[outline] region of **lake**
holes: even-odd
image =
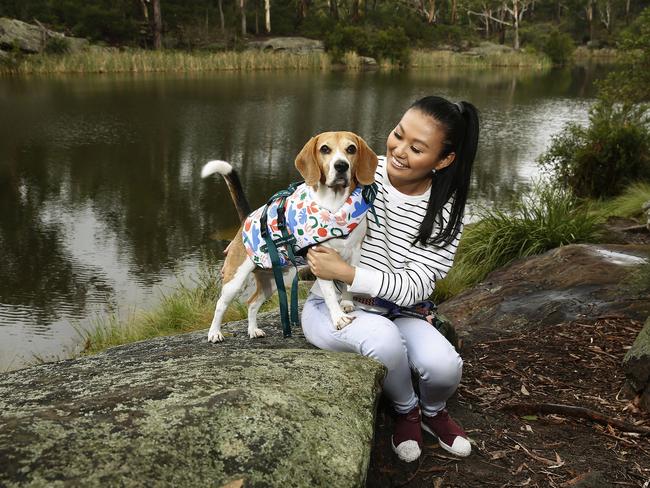
[[[220,253],[239,222],[223,181],[216,177],[205,181],[199,178],[200,167],[210,159],[228,159],[238,170],[252,205],[259,206],[275,191],[299,178],[292,161],[310,136],[326,130],[350,130],[362,135],[378,154],[384,154],[386,137],[408,105],[418,97],[430,94],[472,101],[482,112],[482,132],[469,203],[499,205],[527,188],[539,173],[535,160],[567,121],[585,122],[595,92],[594,81],[604,75],[605,68],[577,67],[549,72],[498,69],[482,70],[444,69],[398,73],[364,72],[293,73],[277,72],[83,76],[0,79],[0,371],[19,368],[30,362],[69,357],[80,345],[79,329],[92,327],[99,316],[155,307],[161,293],[173,289],[179,279],[191,277],[210,253]]]

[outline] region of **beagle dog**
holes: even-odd
[[[351,132],[326,132],[313,137],[308,141],[295,159],[295,166],[304,179],[304,184],[295,190],[309,196],[313,204],[309,222],[322,216],[333,215],[333,220],[340,220],[340,208],[345,216],[355,212],[345,212],[344,206],[352,201],[352,195],[360,194],[360,186],[373,184],[378,158],[361,137]],[[263,209],[259,209],[248,216],[247,203],[237,176],[231,165],[223,161],[210,161],[204,165],[201,174],[203,178],[218,172],[225,178],[241,219],[244,223],[231,243],[223,267],[223,287],[208,334],[208,340],[214,343],[223,341],[224,337],[221,331],[222,318],[230,302],[238,295],[246,295],[248,307],[248,333],[250,338],[262,337],[266,334],[257,327],[257,313],[262,304],[269,298],[276,288],[272,270],[263,268],[251,249],[250,220]],[[350,295],[344,287],[340,302],[333,281],[317,279],[321,292],[331,315],[332,323],[340,330],[355,318],[348,313],[355,309]],[[358,262],[361,245],[367,226],[364,212],[358,222],[348,226],[348,238],[336,238],[335,233],[321,244],[337,250],[344,260],[355,266]],[[296,272],[294,266],[286,266],[282,269],[285,286],[289,286]],[[294,218],[298,225],[307,219]],[[304,234],[302,229],[295,234]],[[320,227],[331,227],[326,223]]]

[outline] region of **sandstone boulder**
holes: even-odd
[[[0,18],[0,48],[9,50],[15,47],[26,53],[39,53],[43,51],[49,38],[60,38],[65,40],[69,51],[74,52],[84,49],[90,44],[86,39],[67,37],[60,33],[14,19],[6,18]]]
[[[324,52],[324,45],[322,41],[299,37],[278,37],[276,38],[272,38],[261,41],[252,41],[247,45],[251,48],[264,51],[281,52],[287,52],[301,54],[305,54],[315,52]]]
[[[628,294],[621,283],[642,264],[646,263],[650,252],[650,245],[585,245],[579,244],[560,247],[541,255],[522,259],[493,272],[480,284],[441,304],[440,311],[451,319],[460,337],[471,341],[473,331],[478,328],[498,334],[501,329],[512,330],[523,328],[548,326],[585,317],[620,314],[642,321],[650,315],[650,297],[642,298]]]
[[[0,486],[147,486],[220,487],[232,482],[234,486],[283,486],[363,486],[370,457],[375,409],[385,368],[376,362],[354,354],[324,352],[310,347],[298,331],[292,339],[282,339],[276,313],[259,317],[268,337],[252,341],[245,335],[245,322],[226,325],[227,341],[218,345],[207,343],[205,331],[155,339],[114,348],[95,356],[36,366],[0,376]]]

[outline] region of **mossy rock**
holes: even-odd
[[[246,325],[240,322],[224,329],[238,332],[219,345],[208,344],[205,331],[146,341],[115,348],[94,356],[37,366],[0,375],[0,486],[222,486],[241,479],[244,486],[363,486],[370,457],[375,410],[385,369],[379,363],[355,354],[325,352],[311,348],[297,331],[293,339],[281,340],[274,313],[259,319],[269,337],[254,341],[244,337]]]
[[[640,395],[641,404],[646,410],[650,411],[650,319],[649,317],[644,326],[634,342],[631,348],[627,353],[623,361],[623,366],[626,376],[628,385],[632,389],[634,393]]]

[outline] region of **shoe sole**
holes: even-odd
[[[467,453],[461,452],[455,450],[450,446],[443,442],[424,422],[421,422],[421,426],[423,430],[435,438],[443,449],[452,454],[459,457],[468,457],[471,451]]]

